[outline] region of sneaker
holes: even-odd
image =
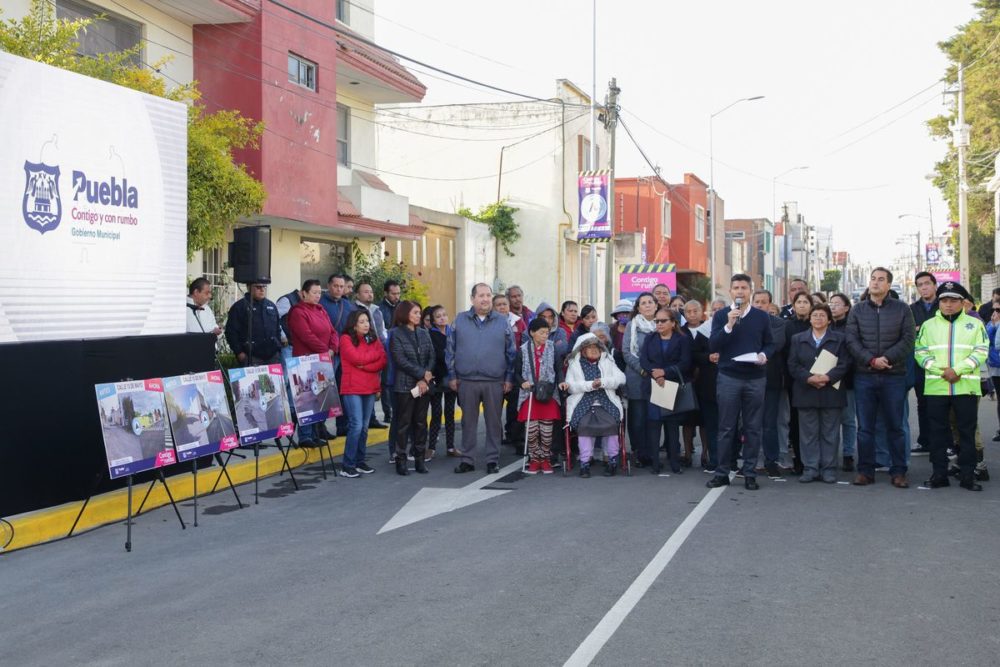
[[[457,450],[453,448],[449,448],[446,453],[448,457],[459,457],[460,455],[461,454]]]
[[[765,471],[769,479],[778,479],[782,478],[782,473],[779,467],[776,462],[772,462],[765,465]]]
[[[989,472],[985,465],[981,468],[977,466],[974,472],[974,476],[976,481],[989,481],[990,479]]]
[[[413,455],[412,454],[408,454],[406,458],[407,458],[407,460],[411,462],[415,461],[415,459]]]
[[[744,473],[741,468],[736,470],[735,475],[736,478],[743,478],[745,477]]]
[[[371,474],[375,472],[375,468],[370,467],[367,463],[363,462],[358,464],[356,468],[357,471],[363,474]]]
[[[533,475],[537,474],[543,470],[543,465],[541,461],[533,460],[529,462],[526,471],[525,469],[526,474],[530,474]]]
[[[911,448],[910,452],[911,456],[929,455],[931,449],[925,445],[918,445],[917,447]]]
[[[390,427],[386,424],[385,424],[373,419],[369,424],[369,429],[386,429]]]
[[[340,476],[350,478],[355,478],[359,477],[359,473],[357,469],[349,466],[343,466],[340,472]]]
[[[549,460],[542,460],[541,463],[541,472],[544,474],[553,474],[554,470]]]
[[[389,457],[389,464],[395,464],[396,460],[396,456],[395,452],[392,452]]]
[[[425,462],[427,462],[431,461],[434,457],[435,453],[435,449],[427,449],[424,458]]]
[[[875,468],[875,472],[885,473],[889,472],[889,467],[887,466],[879,466]]]

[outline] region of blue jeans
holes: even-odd
[[[375,399],[374,394],[364,395],[352,395],[342,395],[341,400],[347,414],[348,423],[346,440],[343,458],[343,466],[355,468],[366,460],[366,447],[369,421],[374,409]]]
[[[886,434],[886,447],[889,458],[890,475],[894,476],[907,474],[907,466],[905,436],[903,427],[906,396],[905,377],[901,375],[879,375],[859,372],[855,377],[855,395],[858,423],[858,461],[857,468],[859,473],[873,478],[876,465],[876,422],[880,418],[884,421]]]
[[[841,419],[842,455],[845,456],[854,457],[856,449],[857,433],[857,419],[855,403],[855,394],[854,389],[846,389],[847,400],[847,404],[842,413]]]
[[[719,416],[718,420],[719,428],[716,476],[729,476],[732,455],[736,448],[740,430],[740,417],[745,438],[743,453],[743,473],[748,478],[756,477],[755,468],[762,440],[764,405],[766,378],[743,379],[730,376],[720,372],[717,381],[717,400]]]
[[[891,463],[891,456],[889,451],[888,438],[886,426],[882,417],[878,416],[876,420],[876,433],[875,437],[876,445],[876,467],[890,467]],[[908,398],[904,397],[903,408],[903,423],[905,460],[907,469],[910,461],[911,451],[911,436],[909,424],[909,405]]]
[[[762,446],[765,464],[777,463],[780,455],[778,436],[778,415],[781,399],[784,393],[780,387],[773,389],[765,389],[763,421],[763,435]]]

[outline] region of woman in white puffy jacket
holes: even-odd
[[[578,436],[579,445],[580,477],[590,477],[590,464],[597,438],[601,438],[608,461],[604,476],[612,476],[616,474],[619,463],[620,444],[619,440],[620,424],[624,415],[621,401],[615,391],[626,383],[626,377],[614,362],[605,345],[593,334],[588,333],[579,337],[570,356],[564,382],[559,386],[570,394],[566,402],[566,418],[570,427]]]

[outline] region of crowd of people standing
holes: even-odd
[[[480,437],[486,474],[498,473],[501,444],[512,445],[527,456],[526,473],[551,473],[563,452],[564,428],[571,434],[581,476],[590,477],[593,460],[604,459],[604,475],[615,476],[626,461],[655,473],[681,474],[695,465],[695,440],[709,488],[729,485],[734,475],[750,490],[758,489],[758,476],[776,480],[795,474],[801,483],[838,481],[840,472],[850,473],[853,485],[869,485],[884,471],[895,488],[907,488],[910,456],[929,453],[934,473],[923,484],[940,489],[956,476],[962,488],[979,492],[988,477],[978,425],[978,398],[994,394],[993,378],[1000,377],[1000,290],[977,311],[966,288],[953,281],[940,284],[926,271],[914,277],[920,299],[908,306],[892,291],[892,272],[880,267],[872,270],[868,288],[857,302],[842,293],[809,292],[806,281],[792,280],[784,306],[742,273],[731,276],[728,301],[688,301],[664,284],[615,305],[605,324],[594,306],[567,301],[557,308],[542,300],[532,312],[517,285],[498,295],[485,283],[472,286],[469,309],[450,316],[445,307],[402,300],[400,283],[390,280],[379,286],[384,298],[375,303],[375,286],[343,274],[329,276],[326,292],[316,279],[271,303],[266,297],[266,285],[248,284],[248,296],[232,306],[223,331],[240,364],[276,363],[293,355],[327,353],[333,358],[344,414],[333,433],[323,425],[299,428],[300,445],[313,446],[338,434],[346,437],[342,474],[351,478],[374,472],[365,455],[369,428],[389,428],[390,461],[399,475],[427,472],[443,430],[447,456],[456,458],[456,474],[476,471]],[[194,281],[188,298],[188,331],[221,331],[204,307],[212,291],[204,279]],[[919,429],[910,433],[908,393],[915,390]],[[461,407],[461,439],[455,437],[455,406]],[[375,402],[381,402],[385,423],[376,420]]]

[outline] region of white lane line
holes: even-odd
[[[649,563],[564,664],[564,667],[584,667],[590,664],[662,572],[698,524],[727,487],[719,487],[709,491],[668,539]]]

